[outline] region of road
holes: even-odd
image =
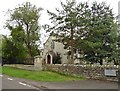
[[[35,82],[33,81],[20,78],[15,78],[14,76],[14,78],[9,76],[3,75],[5,76],[1,75],[0,76],[0,81],[2,84],[2,91],[15,91],[13,90],[18,91],[117,91],[119,90],[114,90],[118,88],[117,83],[111,82],[104,82],[91,80],[89,81],[90,80],[85,81],[81,81],[65,82],[59,82],[61,83],[55,82]],[[48,87],[46,88],[41,88],[41,86]]]
[[[12,89],[20,90],[18,89],[25,90],[38,91],[39,88],[37,88],[28,84],[26,84],[26,83],[15,79],[11,77],[0,75],[0,78],[2,78],[1,82],[2,84],[2,89],[9,89],[14,90]]]

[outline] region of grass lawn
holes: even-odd
[[[10,67],[4,67],[3,65],[2,69],[2,73],[10,76],[22,78],[25,78],[37,81],[45,81],[52,82],[67,81],[78,80],[82,80],[86,78],[83,77],[75,77],[64,75],[58,73],[47,71],[38,71],[40,72],[36,71],[31,71],[19,69]]]

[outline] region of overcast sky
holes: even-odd
[[[50,23],[48,15],[46,11],[47,10],[53,11],[56,9],[54,8],[59,8],[60,6],[60,1],[66,2],[64,1],[66,0],[2,0],[0,3],[0,34],[9,35],[9,31],[8,30],[3,28],[4,24],[5,26],[6,19],[7,19],[9,18],[7,14],[6,13],[8,9],[13,9],[19,4],[21,4],[27,1],[31,2],[32,4],[37,6],[38,7],[42,7],[44,9],[41,13],[40,22],[40,24],[44,25],[42,24]],[[113,8],[114,15],[115,13],[117,16],[118,10],[118,1],[120,1],[120,0],[97,0],[95,1],[100,2],[104,1],[108,4],[106,5],[110,5],[111,8]],[[78,2],[84,2],[88,1],[86,2],[90,3],[94,1],[96,0],[75,0]]]

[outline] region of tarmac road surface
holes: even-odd
[[[118,90],[118,83],[116,82],[107,82],[95,80],[88,80],[74,81],[68,82],[70,81],[64,82],[38,82],[21,78],[17,78],[4,75],[5,76],[1,75],[0,74],[0,78],[2,78],[2,82],[1,80],[2,86],[2,91],[116,91],[120,91],[120,90]]]
[[[2,89],[4,89],[2,91],[6,90],[4,91],[8,90],[12,90],[10,91],[15,90],[19,90],[17,91],[24,89],[24,90],[28,90],[29,91],[29,90],[33,91],[37,91],[39,89],[35,87],[25,83],[21,81],[19,81],[15,79],[14,79],[11,77],[0,75],[0,78],[2,78],[2,83],[1,81],[2,85]]]

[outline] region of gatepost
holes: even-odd
[[[35,56],[34,59],[34,66],[35,70],[42,70],[42,57],[40,56]]]

